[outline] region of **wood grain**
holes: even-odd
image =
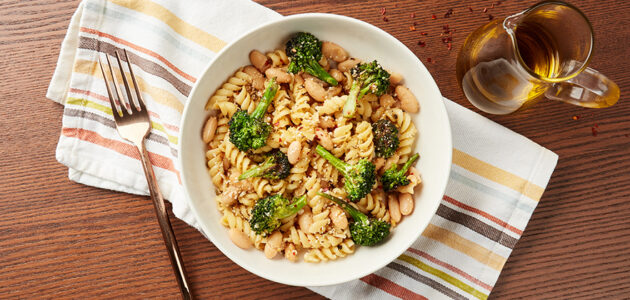
[[[61,126],[62,106],[45,99],[45,94],[69,20],[79,1],[0,0],[0,96],[3,105],[0,114],[0,210],[3,216],[0,220],[0,298],[177,298],[178,292],[149,199],[80,185],[68,180],[66,168],[56,162],[54,153]],[[593,24],[596,36],[595,56],[590,65],[613,79],[621,88],[621,101],[611,109],[589,110],[550,101],[543,102],[526,111],[506,116],[486,116],[560,154],[559,162],[547,189],[522,238],[517,245],[492,293],[490,298],[623,298],[630,294],[630,125],[630,106],[627,95],[630,91],[630,2],[585,0],[572,3],[583,9]],[[293,1],[259,0],[262,4],[286,15],[307,12],[324,12],[348,15],[376,25],[402,41],[423,61],[436,80],[444,96],[472,109],[459,90],[454,71],[456,54],[467,34],[488,20],[484,7],[497,19],[522,10],[536,1],[504,1],[492,9],[492,1],[402,1],[392,4],[381,1]],[[231,262],[198,232],[176,219],[172,219],[195,295],[202,298],[321,298],[306,289],[273,283],[251,274]],[[444,23],[456,30],[452,51],[448,51],[438,37]],[[447,20],[442,17],[450,7],[455,13]],[[387,23],[380,14],[381,7],[386,7]],[[590,128],[596,124],[599,133],[594,137]],[[426,47],[417,46],[419,39],[427,43]],[[416,31],[408,30],[415,20]],[[431,20],[431,14],[436,14],[438,20]],[[419,36],[425,30],[429,36]]]

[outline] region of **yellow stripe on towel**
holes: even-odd
[[[501,270],[507,259],[470,240],[466,239],[455,233],[446,229],[431,224],[430,223],[422,234],[423,236],[439,242],[453,249],[465,254],[482,263],[498,271]]]
[[[166,8],[156,3],[146,0],[138,0],[134,1],[124,0],[108,0],[111,2],[120,6],[137,11],[162,21],[180,35],[216,53],[226,45],[226,42],[202,30],[195,26],[188,23],[177,16]]]
[[[454,148],[452,157],[453,163],[469,171],[495,182],[510,188],[536,201],[540,199],[544,191],[543,188],[516,175],[480,160],[466,153]]]

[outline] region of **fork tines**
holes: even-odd
[[[98,57],[101,70],[103,75],[113,114],[116,119],[122,116],[132,115],[135,112],[145,111],[146,109],[128,56],[127,52],[124,48],[123,51],[133,86],[136,96],[135,101],[131,92],[129,83],[122,63],[118,51],[114,51],[119,68],[119,70],[127,95],[127,100],[123,97],[120,86],[117,82],[118,80],[111,63],[109,55],[105,55],[112,83],[114,88],[112,89],[109,83],[108,77],[103,66],[104,65],[100,55]],[[119,105],[115,105],[117,101]],[[124,105],[125,109],[121,109]],[[113,113],[115,110],[117,113]]]

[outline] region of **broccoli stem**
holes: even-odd
[[[352,118],[354,117],[354,113],[356,109],[356,104],[358,100],[358,96],[360,91],[360,85],[356,80],[352,85],[348,96],[343,108],[343,112],[342,113],[345,118]]]
[[[326,193],[318,192],[318,196],[319,195],[328,199],[334,202],[340,206],[343,209],[357,222],[364,222],[368,221],[368,217],[352,206],[350,205],[345,201],[341,199]]]
[[[340,172],[341,172],[344,177],[347,175],[352,166],[346,163],[333,155],[325,149],[325,148],[318,144],[316,148],[316,153],[317,153],[328,161]]]
[[[306,69],[307,72],[333,86],[337,86],[338,85],[338,81],[334,78],[327,72],[325,70],[318,62],[314,60],[310,60],[308,63],[308,67]]]
[[[400,170],[401,174],[405,174],[407,171],[415,161],[419,158],[419,154],[417,153],[410,157]]]
[[[274,165],[273,159],[271,157],[268,159],[260,165],[256,167],[250,169],[242,173],[238,178],[238,180],[241,180],[253,177],[259,177],[263,174],[270,168]]]
[[[279,211],[277,216],[279,220],[290,216],[296,213],[302,209],[307,203],[306,196],[306,194],[298,198],[293,200],[293,203]]]
[[[279,87],[274,77],[272,78],[264,92],[263,96],[260,102],[254,111],[252,112],[251,117],[254,119],[259,119],[263,117],[266,111],[272,100],[275,96],[277,92]]]

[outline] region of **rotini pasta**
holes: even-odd
[[[312,82],[312,77],[299,74],[277,81],[282,82],[262,120],[272,125],[265,146],[241,152],[230,140],[229,127],[230,120],[237,111],[241,110],[251,114],[263,98],[261,89],[267,77],[285,75],[290,61],[284,50],[278,49],[260,55],[276,69],[264,73],[260,62],[251,61],[262,73],[252,67],[240,68],[221,85],[209,99],[206,108],[216,120],[216,129],[213,135],[207,135],[206,161],[209,175],[217,193],[217,208],[222,214],[221,223],[235,234],[243,233],[241,240],[247,243],[246,236],[257,249],[271,248],[274,252],[267,257],[275,256],[276,252],[284,252],[283,257],[295,262],[301,254],[305,262],[326,262],[346,257],[355,251],[355,245],[346,221],[347,214],[340,213],[335,203],[319,195],[322,190],[340,198],[346,198],[345,179],[331,163],[317,154],[315,150],[318,143],[326,146],[334,156],[349,164],[353,164],[363,159],[375,163],[379,174],[395,164],[403,163],[411,156],[417,131],[410,115],[395,104],[392,86],[382,100],[370,92],[358,99],[354,118],[349,119],[341,115],[354,81],[351,70],[334,71],[335,78],[340,79],[337,87],[322,85],[319,94],[313,92]],[[297,213],[282,219],[274,231],[258,235],[250,226],[251,213],[259,200],[272,195],[281,195],[290,200],[306,195],[306,205]],[[395,225],[400,219],[395,213],[395,202],[391,203],[392,215],[388,207],[388,194],[393,200],[393,193],[407,193],[412,195],[422,180],[418,171],[413,168],[406,177],[411,182],[386,195],[378,181],[367,196],[350,205],[372,217]],[[278,180],[255,177],[239,180],[241,174],[258,166],[270,151],[291,152],[291,165],[287,175]],[[399,146],[390,158],[376,157],[374,139],[379,137],[373,133],[372,123],[382,119],[389,119],[398,129]],[[326,70],[339,67],[343,62],[333,63],[323,56],[319,63]]]

